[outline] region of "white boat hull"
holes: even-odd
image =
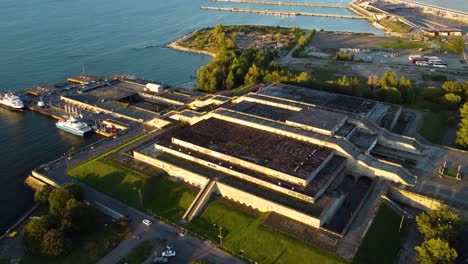
[[[61,125],[63,124],[57,123],[56,122],[56,127],[62,130],[78,136],[84,136],[84,134],[90,131],[91,131],[91,129],[83,130],[75,130],[68,127]]]

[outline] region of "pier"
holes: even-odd
[[[201,6],[200,9],[203,10],[227,11],[230,12],[251,13],[256,14],[273,15],[278,16],[305,16],[326,17],[333,18],[356,19],[364,19],[366,18],[358,16],[350,15],[325,14],[321,13],[303,12],[290,12],[282,11],[266,10],[244,9],[233,8],[215,7]]]
[[[422,13],[431,14],[442,17],[466,23],[468,23],[468,12],[465,12],[442,7],[423,3],[418,2],[409,0],[380,0],[381,2],[385,2],[390,3],[396,5],[403,5],[408,8],[415,8],[419,9]]]
[[[304,3],[298,2],[284,2],[266,1],[244,0],[209,0],[212,2],[224,2],[235,3],[246,4],[267,5],[289,6],[314,7],[327,8],[347,8],[347,5],[325,4]]]

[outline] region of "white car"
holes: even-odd
[[[151,221],[147,219],[143,219],[142,222],[142,223],[147,226],[151,226],[152,224],[152,222]]]
[[[162,257],[175,257],[176,255],[176,251],[172,250],[167,250],[163,252],[162,253]]]

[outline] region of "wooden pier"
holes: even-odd
[[[347,6],[346,5],[322,4],[306,3],[296,2],[285,2],[267,1],[245,0],[209,0],[212,2],[226,2],[233,3],[248,4],[267,5],[288,6],[293,6],[310,7],[331,8],[347,8]]]
[[[364,17],[349,15],[326,14],[321,13],[301,12],[288,12],[282,11],[266,10],[244,9],[233,8],[215,7],[201,6],[200,9],[203,10],[208,10],[225,11],[234,12],[247,13],[260,14],[280,16],[307,16],[324,17],[335,18],[356,19],[365,19]]]

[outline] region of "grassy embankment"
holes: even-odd
[[[129,232],[128,228],[123,227],[113,223],[109,223],[103,221],[97,224],[95,229],[76,238],[74,242],[74,246],[70,254],[64,257],[54,258],[39,256],[26,256],[23,263],[40,264],[95,264],[111,250],[118,245],[123,238],[127,236]]]
[[[120,260],[117,264],[140,264],[144,262],[152,253],[153,248],[153,244],[148,240],[142,242],[137,246],[131,250],[129,254]]]
[[[395,49],[410,50],[427,49],[429,48],[429,46],[423,42],[419,41],[415,41],[407,40],[399,38],[387,38],[390,40],[387,42],[376,44],[379,46],[383,48],[390,48]]]
[[[357,264],[377,263],[382,264],[391,264],[396,263],[396,259],[406,232],[406,226],[404,222],[401,230],[400,231],[401,216],[384,204],[382,204],[371,226],[363,240],[359,249],[352,263]]]
[[[143,135],[128,142],[96,158],[72,168],[68,172],[70,176],[75,178],[91,186],[96,189],[112,196],[136,208],[140,208],[139,194],[138,190],[142,191],[143,208],[161,217],[174,221],[178,221],[185,211],[190,205],[196,195],[196,191],[184,185],[171,181],[163,174],[143,175],[135,172],[114,163],[107,156],[130,144],[144,137]]]
[[[207,206],[203,213],[189,224],[189,229],[197,233],[204,235],[213,241],[218,242],[219,229],[214,224],[218,225],[222,227],[223,247],[233,252],[239,253],[243,251],[242,255],[260,263],[319,263],[323,264],[346,263],[349,262],[331,253],[304,243],[269,229],[260,224],[265,215],[256,215],[240,208],[236,205],[226,201],[218,199],[213,199]]]
[[[411,29],[411,27],[403,23],[395,21],[382,21],[378,23],[380,23],[388,29],[394,32],[401,33],[408,33]]]

